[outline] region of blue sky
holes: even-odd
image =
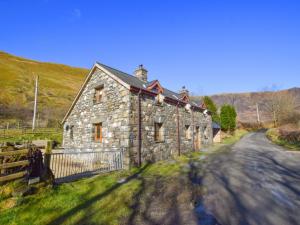
[[[225,1],[210,0],[186,1],[157,1],[135,0],[119,1],[111,0],[103,1],[51,0],[29,1],[0,0],[0,50],[21,56],[37,60],[61,63],[81,67],[91,68],[95,60],[130,73],[141,63],[149,70],[149,80],[159,79],[162,85],[174,90],[179,90],[184,84],[193,93],[202,95],[229,92],[239,92],[256,91],[268,88],[281,89],[300,86],[300,1],[253,0]]]

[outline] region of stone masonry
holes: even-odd
[[[147,82],[138,78],[106,66],[101,64],[96,63],[73,103],[64,120],[63,146],[66,150],[71,149],[75,149],[81,151],[106,151],[116,149],[125,149],[125,165],[136,164],[139,149],[138,108],[138,93],[132,91],[133,86],[137,91],[140,87],[141,101],[141,156],[142,162],[166,159],[178,154],[177,111],[177,105],[164,100],[161,104],[157,104],[156,95],[156,89],[151,90],[147,89]],[[208,145],[212,143],[212,125],[211,116],[199,107],[195,107],[189,110],[184,106],[178,95],[174,95],[173,101],[181,102],[181,104],[178,108],[179,115],[180,145],[181,152],[196,151],[200,151],[201,147]],[[101,143],[94,141],[93,124],[102,123],[102,139]],[[159,142],[155,141],[155,123],[161,123],[163,127],[163,141]],[[103,86],[103,94],[101,102],[97,104],[93,101],[95,90],[99,86]],[[186,127],[190,127],[191,131],[190,139],[186,137]],[[161,92],[162,96],[166,95],[171,99],[170,91]],[[148,72],[144,68],[142,72]],[[197,145],[198,137],[200,141]],[[187,101],[186,104],[192,104]]]

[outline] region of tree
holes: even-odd
[[[267,111],[269,112],[273,122],[274,127],[276,127],[279,125],[286,124],[284,123],[294,122],[293,119],[297,117],[295,117],[296,107],[296,103],[295,96],[289,93],[287,93],[280,91],[282,92],[274,92],[270,93],[270,96],[268,100],[264,102],[264,106]]]
[[[236,120],[237,114],[235,109],[233,106],[225,104],[221,108],[220,117],[220,121],[222,130],[227,131],[234,131],[236,127]]]
[[[208,96],[204,96],[203,98],[203,102],[206,106],[208,110],[212,113],[212,120],[217,123],[221,122],[220,121],[220,118],[218,114],[216,105],[215,104],[212,99]]]

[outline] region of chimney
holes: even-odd
[[[189,97],[189,92],[184,85],[182,88],[182,91],[181,89],[179,93],[181,98],[181,99],[185,97],[185,96]]]
[[[147,75],[148,71],[144,68],[142,64],[135,70],[135,71],[134,73],[137,78],[144,82],[147,82]]]

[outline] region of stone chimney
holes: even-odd
[[[179,93],[181,98],[185,97],[185,96],[189,97],[189,91],[185,88],[187,87],[183,86]]]
[[[144,82],[147,82],[147,75],[148,71],[144,68],[142,64],[140,65],[139,66],[136,70],[135,69],[134,75],[139,79]]]

